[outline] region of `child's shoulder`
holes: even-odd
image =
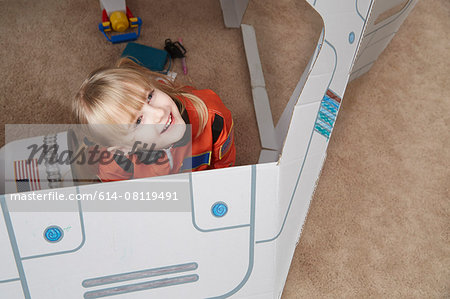
[[[213,90],[209,89],[203,89],[199,90],[194,89],[190,92],[200,98],[204,102],[208,109],[209,110],[211,110],[219,112],[228,112],[228,110],[220,98]]]
[[[199,94],[213,96],[218,97],[218,96],[215,92],[210,89],[197,89],[193,88],[192,87],[191,92],[195,94]]]

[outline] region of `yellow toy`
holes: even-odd
[[[142,22],[141,18],[134,17],[130,10],[126,5],[124,0],[100,0],[100,3],[102,11],[102,23],[99,24],[99,30],[104,34],[108,41],[113,43],[117,43],[136,40],[140,34],[140,29]],[[133,32],[108,36],[106,32],[116,31],[114,32],[125,32],[129,28],[137,28],[139,33]]]

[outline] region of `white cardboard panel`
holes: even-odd
[[[390,1],[380,1],[376,2],[372,11],[373,18],[373,22],[382,14],[386,11],[390,10],[390,9],[395,7],[400,4],[405,3],[405,0],[394,0]],[[388,18],[379,23],[382,27],[385,23],[390,21],[390,18]]]
[[[359,69],[358,71],[352,72],[352,73],[349,78],[349,82],[350,82],[359,77],[358,75],[359,73]]]
[[[361,43],[358,53],[356,57],[357,57],[358,59],[362,52],[363,53],[365,49],[370,43],[373,37],[373,35],[368,35],[370,36],[364,36]]]
[[[354,68],[352,69],[352,73],[353,72],[357,71],[368,65],[372,65],[377,58],[378,57],[377,53],[371,51],[367,52],[370,47],[366,47],[364,51],[360,54],[363,54],[359,57],[354,65]]]
[[[307,104],[295,107],[293,117],[291,123],[280,160],[280,164],[290,161],[295,161],[304,156],[308,147],[316,118],[320,105],[320,101],[313,103]]]
[[[370,70],[374,63],[373,63],[366,65],[358,70],[357,73],[357,77],[356,75],[355,79],[361,76]]]
[[[365,48],[358,59],[356,64],[355,65],[354,70],[357,70],[369,64],[372,64],[378,57],[381,53],[384,48],[385,47],[381,48],[379,45],[384,42],[383,41],[383,40],[375,44],[370,45]]]
[[[6,225],[4,220],[0,218],[0,252],[1,262],[0,281],[5,280],[17,278],[19,277],[11,245],[9,241],[9,237]],[[0,291],[2,285],[0,283]]]
[[[76,249],[82,242],[82,232],[80,224],[80,219],[76,201],[66,203],[73,207],[74,212],[35,212],[31,211],[33,217],[30,217],[30,212],[10,212],[12,225],[15,227],[15,234],[18,247],[22,258],[37,255],[47,254]],[[64,232],[62,239],[56,243],[49,243],[44,237],[44,233],[47,228],[55,225],[61,228]],[[65,189],[59,189],[59,192],[67,194],[76,193],[75,188],[69,188]],[[58,202],[49,202],[47,206],[54,205],[58,205]],[[44,190],[35,194],[44,194],[49,192]],[[10,201],[10,209],[14,210]],[[11,196],[7,194],[7,199]]]
[[[352,80],[360,76],[369,70],[371,66],[389,42],[387,39],[392,38],[410,11],[415,5],[417,1],[411,1],[404,10],[403,10],[383,21],[375,25],[374,24],[380,14],[404,1],[398,0],[398,1],[384,2],[379,1],[375,2],[370,18],[368,21],[368,25],[365,31],[366,36],[364,38],[358,54],[358,58],[353,68],[353,72],[358,71],[358,73],[352,75]],[[385,43],[385,47],[378,46],[372,47],[379,43]]]
[[[393,23],[381,28],[372,34],[371,36],[373,36],[371,39],[369,46],[371,46],[381,41],[390,36],[393,37],[395,34],[397,29],[395,25],[396,22]]]
[[[274,150],[272,150],[262,149],[260,153],[260,158],[259,156],[258,164],[269,163],[278,161],[279,156],[279,152]]]
[[[402,10],[395,14],[380,22],[376,24],[374,23],[378,20],[379,15],[392,8],[403,2],[403,0],[396,0],[394,1],[377,1],[374,5],[369,23],[367,32],[369,34],[378,29],[388,24],[402,16],[406,17],[410,11],[415,5],[418,2],[414,0],[410,0]],[[401,20],[400,24],[403,22]]]
[[[230,298],[271,298],[269,299],[277,298],[275,290],[279,287],[275,285],[276,261],[277,260],[267,257],[276,255],[276,245],[275,241],[270,243],[261,243],[255,244],[255,261],[251,275],[254,279],[250,279],[237,294]]]
[[[228,28],[239,28],[241,24],[242,19],[248,5],[248,0],[220,0],[221,7],[223,15],[225,26]]]
[[[275,137],[273,120],[267,92],[265,88],[265,83],[257,46],[255,32],[253,26],[242,24],[242,32],[247,60],[250,74],[254,105],[261,142],[263,148],[278,150],[279,146]]]
[[[214,170],[215,174],[213,176],[211,171],[205,171],[192,173],[193,189],[194,195],[193,202],[195,213],[195,219],[198,226],[202,229],[207,230],[239,225],[246,225],[250,223],[251,187],[251,183],[250,167],[245,166],[241,167],[237,167],[221,169],[220,171]],[[211,208],[217,202],[224,202],[228,207],[228,213],[223,217],[219,218],[214,216],[211,212]],[[243,186],[240,188],[230,188],[230,186]]]
[[[297,184],[302,165],[304,161],[303,157],[301,157],[294,161],[290,161],[279,165],[278,195],[277,204],[277,210],[273,211],[273,213],[277,219],[276,223],[272,229],[268,231],[259,231],[258,234],[257,242],[272,242],[277,236],[283,228],[285,217],[288,212],[291,202],[294,191]]]
[[[310,71],[312,67],[312,65],[315,60],[317,54],[318,53],[314,53],[310,60],[301,77],[296,87],[291,96],[289,101],[284,110],[276,126],[275,131],[276,136],[277,140],[278,148],[281,149],[285,139],[289,126],[292,116],[295,105],[299,99],[301,93],[303,89]],[[319,50],[316,47],[316,52]]]
[[[250,74],[251,84],[251,88],[260,87],[265,87],[264,77],[260,61],[259,53],[257,48],[256,35],[253,26],[243,24],[241,25],[244,44],[245,51]]]
[[[249,228],[244,228],[204,233],[193,228],[189,213],[117,213],[85,213],[87,240],[82,249],[72,254],[51,256],[47,258],[25,260],[24,267],[28,277],[36,277],[29,284],[31,294],[38,294],[44,298],[67,298],[63,294],[72,294],[74,298],[80,298],[87,290],[82,288],[81,283],[84,279],[161,267],[191,262],[198,263],[198,269],[185,274],[198,274],[200,278],[198,282],[179,287],[164,288],[127,294],[131,298],[146,298],[150,295],[159,298],[202,298],[220,295],[232,289],[239,284],[247,271],[249,262]],[[60,287],[49,288],[47,281],[55,281],[64,276],[68,281]],[[126,283],[143,282],[141,280],[131,281]],[[200,249],[209,254],[199,254]],[[39,275],[45,269],[46,276]],[[161,276],[154,279],[167,278],[167,276]],[[166,235],[168,230],[172,232],[170,236]],[[82,264],[78,261],[90,261]],[[227,277],[230,273],[234,277]],[[227,276],[226,280],[221,279]]]
[[[318,76],[330,73],[332,73],[337,63],[335,53],[332,47],[331,47],[325,42],[321,45],[321,49],[311,71],[310,76]]]
[[[310,182],[318,179],[318,175],[321,168],[328,143],[327,139],[321,135],[315,132],[312,137],[310,147],[306,157],[286,164],[280,165],[280,174],[279,189],[280,207],[279,207],[281,219],[280,220],[280,225],[282,223],[291,203],[295,202],[290,200],[295,196],[299,196],[297,190],[302,190],[302,196],[307,195],[303,190],[308,191],[308,186],[306,182],[304,187],[301,186],[302,181]],[[309,198],[307,197],[302,197],[304,202],[309,204]],[[296,217],[300,214],[293,212]],[[294,197],[294,200],[299,200]]]
[[[367,15],[372,1],[370,0],[356,0],[356,8],[359,14],[365,19],[367,19]]]
[[[112,13],[116,11],[119,11],[126,12],[126,7],[125,0],[100,0],[101,9],[103,10],[104,8],[107,12],[108,16]]]
[[[344,71],[335,73],[332,81],[329,87],[334,93],[342,99],[344,95],[345,89],[347,85],[349,76],[349,71],[351,70],[346,70]]]
[[[291,209],[287,216],[284,228],[277,241],[277,272],[276,276],[277,280],[277,285],[282,285],[286,278],[294,251],[309,209],[310,202],[324,161],[325,153],[315,152],[309,155],[311,156],[305,162],[300,180],[292,202]],[[291,240],[291,236],[296,236],[295,240]],[[311,141],[315,144],[315,140]],[[320,138],[323,136],[317,136]]]
[[[244,294],[244,291],[240,291],[238,296],[237,294],[231,298],[236,298],[255,299],[267,299],[280,298],[281,294],[281,292],[279,295],[276,293],[272,291],[264,293],[259,293],[255,295],[240,295],[241,293]],[[253,293],[255,293],[254,291]]]
[[[252,89],[252,93],[253,97],[255,110],[259,132],[260,133],[261,145],[263,148],[277,150],[279,147],[276,140],[275,136],[275,132],[271,110],[268,95],[266,89],[263,87],[256,87]]]
[[[281,215],[280,224],[282,224],[285,215],[289,207],[289,203],[291,202],[292,196],[298,182],[299,175],[302,173],[302,166],[305,160],[305,156],[301,156],[296,160],[287,162],[279,165],[279,189],[278,193],[279,197],[279,214]],[[276,231],[279,232],[279,229]]]
[[[318,159],[316,158],[320,156],[321,159],[323,157],[319,154],[322,153],[326,153],[327,148],[329,139],[326,138],[317,132],[314,132],[313,136],[312,137],[310,146],[310,150],[312,154],[312,159]]]
[[[279,196],[278,192],[279,178],[279,166],[275,163],[268,164],[258,164],[256,170],[256,199],[257,197],[256,206],[255,231],[255,239],[260,240],[272,235],[276,234],[279,223],[279,215],[277,211],[279,210]]]
[[[370,46],[369,45],[359,59],[355,70],[356,70],[369,64],[372,64],[378,57],[386,47],[388,45],[392,38],[392,36],[389,36],[384,39]]]
[[[83,200],[82,205],[83,211],[94,212],[158,212],[162,211],[173,212],[189,212],[191,209],[189,173],[180,174],[139,179],[133,180],[131,185],[129,181],[122,181],[90,185],[80,186],[80,194],[92,194],[97,195],[97,200]],[[99,199],[102,194],[105,200]],[[168,192],[170,197],[165,197]],[[117,199],[112,197],[117,194]]]
[[[312,6],[321,14],[323,19],[328,19],[329,16],[333,14],[340,14],[351,11],[355,11],[355,7],[356,7],[354,2],[346,1],[322,1],[318,0],[313,2]]]
[[[358,46],[358,42],[361,36],[361,31],[365,22],[354,12],[349,12],[343,15],[333,15],[332,21],[325,29],[325,39],[329,47],[332,47],[333,53],[338,57],[336,71],[344,72],[345,71],[349,72],[355,55],[355,52]]]
[[[299,100],[296,105],[303,105],[320,102],[322,100],[323,96],[328,88],[332,78],[333,74],[332,72],[326,74],[315,76],[310,75],[303,89]]]
[[[16,281],[12,282],[6,283],[1,283],[0,286],[0,293],[2,298],[15,299],[23,299],[24,297],[23,291],[22,288],[20,281]]]
[[[14,226],[18,228],[15,232],[18,245],[22,258],[37,255],[42,255],[66,251],[75,249],[81,245],[83,240],[78,213],[72,213],[58,212],[52,213],[34,212],[31,218],[28,213],[22,212],[15,212],[11,214],[11,219]],[[50,243],[44,239],[44,232],[46,228],[53,225],[57,225],[64,230],[64,235],[60,242],[54,243]]]
[[[352,73],[365,65],[363,63],[367,64],[367,62],[361,60],[361,56],[363,56],[370,43],[373,36],[374,35],[372,35],[367,37],[367,36],[363,38],[364,47],[360,47],[360,48],[357,55],[355,60],[351,71]]]
[[[324,41],[324,28],[322,28],[322,30],[318,40],[313,54],[311,57],[307,67],[304,72],[305,73],[308,75],[312,70],[314,65],[316,64],[319,53],[320,54]]]

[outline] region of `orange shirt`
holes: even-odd
[[[185,104],[185,110],[182,116],[186,123],[191,125],[191,130],[187,130],[184,137],[169,149],[157,151],[136,153],[131,155],[121,156],[115,155],[113,160],[109,163],[105,164],[100,164],[98,168],[98,177],[104,182],[158,176],[184,172],[227,167],[234,165],[236,154],[234,140],[233,123],[231,112],[227,109],[218,96],[211,90],[198,90],[192,89],[190,92],[203,100],[207,107],[208,111],[208,117],[206,126],[201,134],[196,137],[199,126],[199,120],[198,115],[190,100],[184,97],[180,99]],[[189,141],[193,139],[192,143]]]

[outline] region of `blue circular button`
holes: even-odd
[[[223,202],[217,202],[212,206],[211,210],[213,215],[217,217],[222,217],[228,212],[228,208],[226,204]]]
[[[355,39],[355,33],[354,32],[350,32],[349,37],[349,41],[351,45],[354,41]]]
[[[48,242],[55,243],[59,241],[63,238],[64,233],[62,229],[60,227],[56,226],[50,226],[46,228],[44,232],[44,237]]]

